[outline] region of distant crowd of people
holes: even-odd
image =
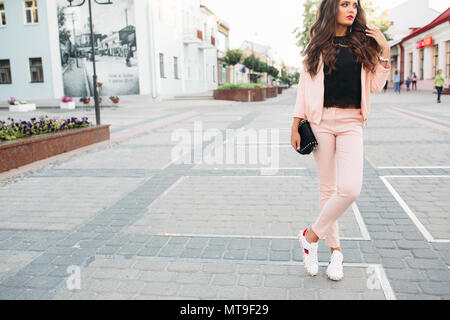
[[[437,91],[437,103],[441,103],[441,97],[443,89],[446,83],[446,79],[443,75],[443,70],[439,69],[435,77],[434,82],[434,86]],[[407,91],[417,91],[417,81],[418,79],[416,73],[413,73],[412,76],[408,76],[405,81],[405,86],[406,84]],[[400,94],[401,92],[401,84],[402,86],[401,74],[396,69],[393,80],[394,84],[394,92]],[[384,88],[384,92],[386,92],[388,88],[389,81],[386,81]]]

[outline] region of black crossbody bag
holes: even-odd
[[[305,119],[306,120],[302,120],[298,128],[298,131],[301,137],[300,148],[297,152],[303,155],[307,155],[311,153],[313,150],[317,148],[318,144],[318,143],[314,135],[310,125],[309,121]]]

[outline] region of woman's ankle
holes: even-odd
[[[338,248],[330,248],[331,250],[331,254],[335,251],[340,251],[342,254],[342,248],[340,247],[336,247]]]
[[[306,241],[310,243],[314,243],[318,242],[319,238],[314,232],[311,228],[309,228],[306,233],[305,237]]]

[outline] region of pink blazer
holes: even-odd
[[[302,118],[319,125],[322,115],[324,99],[324,80],[323,61],[322,56],[320,56],[319,67],[319,71],[315,78],[313,79],[308,72],[304,71],[304,66],[302,66],[301,71],[293,117]],[[361,74],[362,85],[361,98],[361,107],[360,112],[365,126],[370,112],[370,96],[371,92],[381,92],[390,74],[391,66],[388,64],[386,68],[379,63],[378,64],[374,73],[367,71],[363,66]]]

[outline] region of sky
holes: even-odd
[[[299,48],[295,45],[296,39],[293,30],[300,25],[302,21],[301,16],[303,8],[303,0],[280,0],[276,1],[270,0],[203,0],[203,3],[207,6],[218,16],[227,22],[230,26],[230,44],[231,48],[239,48],[244,40],[252,40],[264,44],[269,44],[277,51],[288,66],[299,66],[301,60],[299,54]],[[407,0],[372,0],[382,10],[391,8],[406,1]],[[430,7],[440,12],[445,11],[450,5],[450,0],[430,0]]]

